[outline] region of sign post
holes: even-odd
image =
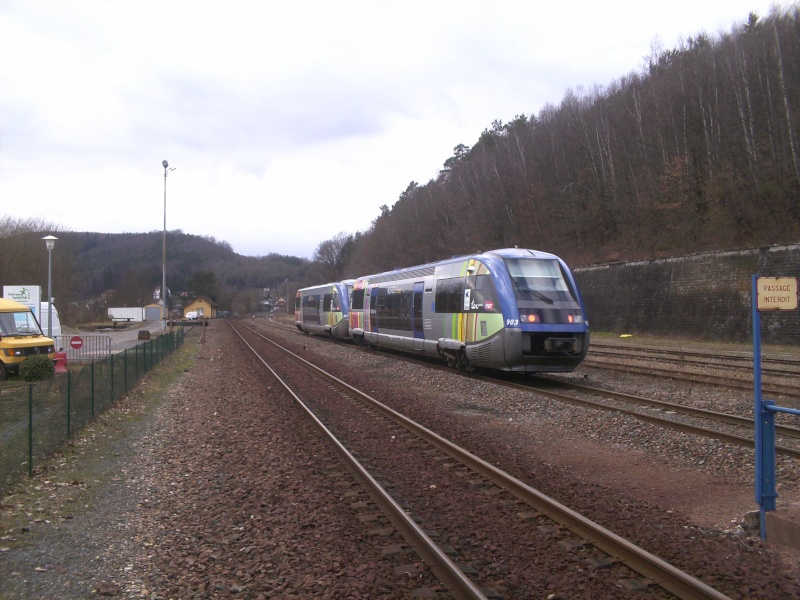
[[[775,412],[782,412],[800,415],[799,410],[776,406],[775,402],[762,398],[761,333],[760,312],[765,311],[798,310],[798,278],[759,277],[752,275],[752,316],[754,360],[754,425],[755,459],[755,500],[760,506],[760,538],[766,540],[766,512],[776,509],[776,455]]]

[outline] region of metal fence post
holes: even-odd
[[[67,432],[67,439],[71,439],[71,371],[68,371],[67,374]]]
[[[91,391],[90,395],[91,401],[91,415],[94,419],[95,409],[95,361],[91,361]]]
[[[28,471],[29,476],[32,476],[33,468],[33,384],[29,384],[28,405],[29,410],[28,421],[29,421],[28,428],[28,462],[29,466]]]

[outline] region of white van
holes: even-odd
[[[40,324],[44,335],[48,335],[48,325],[49,319],[48,302],[41,302],[39,318]],[[49,337],[54,338],[62,335],[62,331],[60,321],[56,307],[52,305],[52,333]]]

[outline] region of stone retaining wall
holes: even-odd
[[[800,277],[800,244],[713,253],[626,263],[616,263],[573,269],[587,309],[591,330],[616,333],[645,334],[672,337],[689,337],[708,340],[752,342],[751,277],[755,274],[765,277]],[[761,312],[763,343],[780,344],[800,344],[800,315],[797,311]]]

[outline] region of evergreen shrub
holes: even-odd
[[[34,355],[27,358],[20,364],[19,371],[20,378],[28,382],[48,380],[52,378],[54,374],[54,365],[52,360],[45,355]]]

